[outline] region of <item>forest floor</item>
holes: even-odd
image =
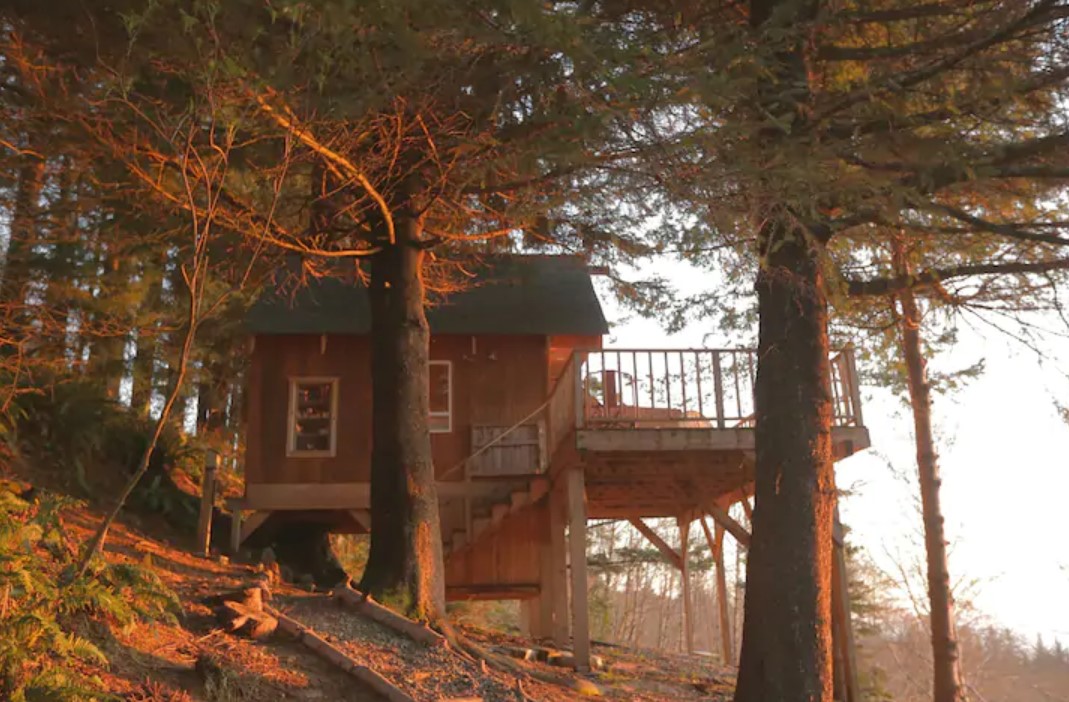
[[[258,642],[222,632],[204,598],[247,584],[257,571],[253,566],[193,555],[185,538],[175,538],[166,526],[136,517],[111,528],[105,555],[110,562],[147,563],[180,598],[183,611],[177,623],[136,624],[99,633],[97,637],[111,664],[105,669],[84,669],[82,673],[99,676],[108,690],[132,702],[229,702],[233,700],[276,700],[373,701],[383,699],[354,678],[327,663],[297,641],[280,632]],[[371,668],[419,702],[457,699],[565,701],[584,698],[596,688],[605,699],[657,702],[672,700],[729,700],[732,694],[733,673],[705,657],[596,646],[594,652],[606,662],[604,670],[581,676],[567,668],[512,659],[525,670],[563,679],[564,686],[527,677],[522,684],[523,698],[512,675],[495,671],[450,650],[429,648],[339,605],[332,597],[281,584],[275,587],[273,605],[320,635],[359,662]],[[522,637],[465,626],[461,632],[482,647],[495,652],[538,645]],[[64,521],[74,541],[86,542],[99,522],[99,515],[82,508],[69,510]]]

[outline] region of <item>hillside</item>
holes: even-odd
[[[324,659],[281,629],[258,642],[225,632],[206,599],[247,585],[263,567],[231,562],[225,557],[201,558],[190,552],[190,539],[167,528],[160,520],[133,516],[140,529],[120,521],[110,531],[105,557],[108,567],[141,568],[155,575],[177,598],[178,608],[172,621],[138,619],[124,622],[101,612],[65,622],[98,647],[107,661],[86,660],[71,664],[73,671],[119,699],[136,701],[325,700],[367,701],[399,698],[383,696]],[[730,678],[705,658],[667,655],[598,646],[595,652],[606,662],[605,670],[583,677],[547,662],[515,660],[520,676],[497,671],[451,648],[430,648],[347,608],[329,594],[308,592],[283,582],[272,585],[272,605],[379,675],[412,700],[568,700],[599,693],[611,700],[722,700],[730,698]],[[101,515],[83,504],[66,505],[58,516],[69,556],[92,536]],[[514,635],[465,626],[462,633],[485,650],[504,655],[540,649],[535,643]],[[24,519],[52,499],[50,494],[38,490],[26,495],[34,506],[17,518]],[[134,591],[125,588],[119,594],[134,599]],[[95,699],[82,693],[69,699]]]

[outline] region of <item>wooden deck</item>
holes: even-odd
[[[562,436],[552,468],[556,473],[570,467],[580,468],[584,476],[588,515],[593,518],[677,517],[707,512],[710,505],[725,508],[752,493],[755,438],[752,400],[757,358],[753,351],[698,349],[676,350],[605,350],[577,352],[558,382],[573,384],[571,392],[555,394],[552,403],[564,398],[572,403],[571,411],[550,407],[550,415],[566,418],[549,435]],[[832,438],[837,461],[870,446],[868,431],[862,424],[860,397],[850,348],[831,358],[834,419]]]

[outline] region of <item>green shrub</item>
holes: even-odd
[[[0,699],[22,702],[41,700],[96,700],[113,699],[102,691],[99,679],[82,676],[75,671],[79,663],[107,665],[106,657],[96,645],[77,633],[85,621],[100,621],[123,625],[143,619],[171,619],[178,610],[178,600],[149,568],[128,564],[110,565],[98,558],[86,574],[63,587],[73,572],[77,553],[65,534],[60,516],[61,510],[74,504],[70,499],[45,494],[34,505],[5,489],[0,493]]]

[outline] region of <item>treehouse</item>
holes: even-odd
[[[573,631],[576,661],[583,666],[588,655],[587,632],[586,525],[588,519],[629,519],[680,569],[687,562],[643,523],[643,518],[677,518],[684,544],[691,524],[698,519],[716,555],[725,530],[745,544],[747,529],[729,516],[728,507],[741,500],[748,510],[753,478],[753,387],[757,362],[753,351],[737,349],[606,349],[601,341],[608,328],[588,273],[580,259],[563,256],[498,256],[487,259],[471,287],[430,308],[430,428],[439,499],[449,598],[520,599],[531,633],[566,642]],[[238,501],[232,542],[235,548],[263,523],[297,519],[325,521],[338,531],[370,531],[371,388],[368,298],[362,286],[323,278],[289,296],[269,296],[253,307],[248,319],[252,350],[248,397],[245,495]],[[833,440],[837,457],[845,457],[868,446],[850,350],[831,358],[834,411]],[[715,538],[703,517],[713,518]]]

